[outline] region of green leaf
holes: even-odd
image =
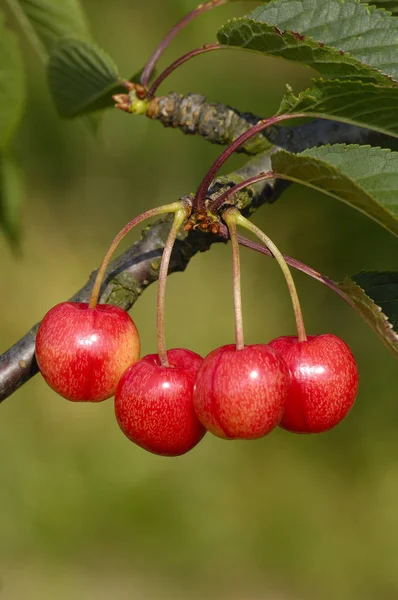
[[[44,60],[46,59],[46,53],[50,53],[57,42],[61,39],[67,37],[78,37],[89,41],[91,37],[87,21],[79,0],[6,0],[26,34],[41,55]]]
[[[4,27],[2,14],[0,11],[0,151],[8,144],[13,135],[22,115],[25,99],[25,88],[24,67],[18,41],[15,35]]]
[[[398,360],[398,272],[362,272],[345,279],[339,286],[349,297],[360,314],[381,339]]]
[[[218,37],[220,43],[249,49],[271,55],[300,62],[312,67],[328,78],[351,79],[361,79],[384,85],[393,85],[398,79],[398,54],[397,50],[398,30],[398,19],[389,15],[386,11],[360,3],[356,0],[275,0],[263,6],[259,7],[247,16],[231,20],[219,30]]]
[[[8,238],[11,243],[15,245],[18,241],[19,235],[19,215],[20,207],[23,197],[23,181],[22,172],[17,162],[8,154],[4,153],[0,155],[0,227]]]
[[[335,119],[355,125],[360,126],[393,136],[398,138],[398,87],[379,86],[371,83],[366,84],[359,81],[317,80],[312,87],[300,93],[297,97],[290,88],[282,101],[278,114],[291,113],[311,113],[316,116]]]
[[[93,44],[75,39],[67,39],[59,42],[51,56],[48,68],[48,79],[51,92],[57,109],[60,115],[66,117],[71,117],[101,109],[112,104],[112,95],[121,91],[125,93],[126,89],[121,87],[121,78],[114,62],[104,51]]]
[[[285,175],[292,180],[322,191],[345,202],[373,219],[393,233],[398,236],[398,153],[387,149],[364,146],[338,144],[310,149],[295,155],[282,151],[275,153],[272,157],[272,169],[277,173]]]

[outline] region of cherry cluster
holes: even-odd
[[[331,429],[347,415],[355,400],[358,384],[358,370],[353,356],[347,345],[337,336],[330,334],[311,336],[303,343],[294,336],[279,337],[268,344],[249,345],[238,351],[235,345],[227,345],[214,350],[204,359],[188,349],[173,349],[167,352],[169,367],[162,366],[157,353],[139,359],[140,339],[133,321],[126,312],[115,306],[98,304],[95,308],[89,308],[88,304],[67,302],[57,305],[44,317],[37,336],[36,355],[41,372],[47,382],[56,392],[70,400],[98,402],[115,395],[115,410],[118,423],[128,438],[146,450],[165,456],[177,456],[185,453],[198,444],[207,430],[223,439],[256,439],[266,435],[278,425],[292,432],[301,433],[318,433]]]
[[[358,373],[355,360],[348,346],[333,334],[306,337],[295,288],[289,271],[285,271],[296,315],[299,335],[276,338],[268,344],[244,345],[240,303],[240,274],[235,225],[248,223],[234,208],[223,212],[233,244],[236,344],[220,347],[204,358],[187,349],[166,350],[164,338],[164,292],[172,246],[182,223],[187,217],[186,206],[177,203],[157,210],[174,210],[175,216],[162,258],[158,294],[158,353],[139,359],[140,341],[136,326],[127,312],[115,306],[97,303],[102,278],[115,245],[126,232],[149,214],[144,214],[127,225],[115,239],[100,268],[89,303],[62,303],[50,310],[44,318],[37,334],[36,355],[40,371],[49,385],[62,396],[72,401],[98,402],[115,395],[115,416],[124,434],[140,447],[157,454],[167,456],[183,455],[197,445],[207,431],[223,439],[256,439],[266,435],[279,425],[294,433],[318,433],[331,429],[345,417],[354,403],[358,386]],[[277,248],[271,245],[275,258],[279,257]]]

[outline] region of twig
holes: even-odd
[[[223,104],[207,102],[205,96],[198,94],[183,95],[178,93],[171,93],[166,96],[154,98],[149,105],[146,115],[151,119],[160,121],[165,127],[179,128],[184,134],[193,135],[199,135],[211,143],[222,145],[229,145],[243,133],[260,121],[263,117],[247,112],[243,112]],[[273,126],[260,133],[250,140],[237,151],[250,155],[255,155],[268,149],[273,145],[294,152],[300,152],[309,147],[337,143],[356,143],[361,144],[368,143],[388,146],[393,142],[390,137],[358,127],[322,119],[316,119],[303,125],[295,126]]]

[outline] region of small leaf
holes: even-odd
[[[19,122],[22,115],[25,99],[25,87],[24,68],[23,61],[19,46],[18,41],[14,33],[8,31],[4,26],[2,13],[0,13],[0,151],[8,144]]]
[[[231,20],[217,33],[220,43],[244,48],[300,62],[312,67],[328,78],[351,79],[361,79],[387,86],[392,85],[398,80],[398,54],[397,50],[398,28],[398,19],[389,15],[386,11],[351,0],[274,0],[258,8],[247,16]]]
[[[353,302],[355,307],[364,319],[377,334],[398,360],[398,272],[362,272],[345,279],[339,286],[350,298]]]
[[[4,153],[0,155],[0,227],[13,245],[17,244],[19,237],[19,217],[20,207],[23,197],[23,181],[22,172],[17,162],[9,155]]]
[[[67,37],[76,37],[87,40],[91,39],[88,23],[79,0],[7,0],[8,4],[23,28],[27,36],[36,47],[45,60],[45,52],[50,53],[57,42],[61,39]]]
[[[379,86],[374,84],[367,84],[357,81],[317,80],[312,87],[302,92],[296,97],[290,88],[282,101],[278,114],[291,113],[311,113],[321,117],[331,118],[370,129],[393,136],[398,138],[398,87]]]
[[[66,117],[72,117],[101,109],[113,104],[112,95],[119,92],[126,92],[125,88],[121,87],[121,78],[114,62],[103,50],[90,43],[75,39],[67,39],[59,42],[51,56],[48,68],[48,77],[50,89],[57,109],[60,115]]]
[[[398,152],[393,152],[387,149],[364,146],[339,144],[309,149],[296,155],[283,151],[275,153],[272,157],[272,166],[275,173],[283,174],[296,181],[322,191],[345,202],[373,219],[396,235],[398,235]]]

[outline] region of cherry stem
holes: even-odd
[[[299,299],[294,281],[292,275],[283,255],[269,237],[250,221],[241,215],[237,209],[233,209],[237,211],[236,218],[236,223],[241,226],[247,229],[257,236],[271,252],[274,257],[277,261],[285,277],[292,303],[295,316],[298,334],[298,338],[300,342],[306,341],[307,339],[302,312]]]
[[[227,210],[222,214],[227,224],[232,246],[233,270],[234,307],[235,323],[236,350],[240,350],[244,348],[243,320],[242,313],[241,286],[241,279],[240,258],[236,222],[236,215],[241,213],[236,209],[232,208]]]
[[[159,59],[176,36],[183,29],[194,19],[201,14],[218,6],[220,6],[228,2],[228,0],[211,0],[201,4],[182,18],[168,33],[161,41],[147,62],[140,77],[141,84],[145,87],[147,87],[154,71],[156,65]]]
[[[147,98],[152,98],[163,81],[167,78],[179,67],[193,58],[202,54],[213,51],[218,50],[233,49],[229,46],[224,46],[217,43],[213,44],[207,44],[199,48],[190,51],[185,54],[177,59],[170,65],[158,76],[149,89],[147,94]]]
[[[175,213],[174,218],[163,252],[158,281],[157,310],[157,333],[158,355],[162,367],[169,367],[165,337],[165,306],[166,286],[170,260],[175,241],[181,226],[188,216],[188,209],[181,203],[179,209]]]
[[[111,259],[117,247],[121,241],[135,226],[152,217],[156,217],[166,213],[176,213],[181,210],[182,204],[181,202],[176,202],[170,204],[155,208],[147,211],[136,217],[125,226],[117,235],[112,242],[103,259],[95,280],[89,303],[89,308],[95,308],[98,302],[102,283]]]
[[[240,147],[257,134],[269,127],[277,123],[288,119],[306,117],[312,114],[298,113],[293,114],[275,115],[267,119],[262,120],[242,134],[220,154],[209,169],[202,181],[196,193],[194,204],[194,212],[202,212],[206,210],[206,195],[209,188],[218,171],[230,156]]]

